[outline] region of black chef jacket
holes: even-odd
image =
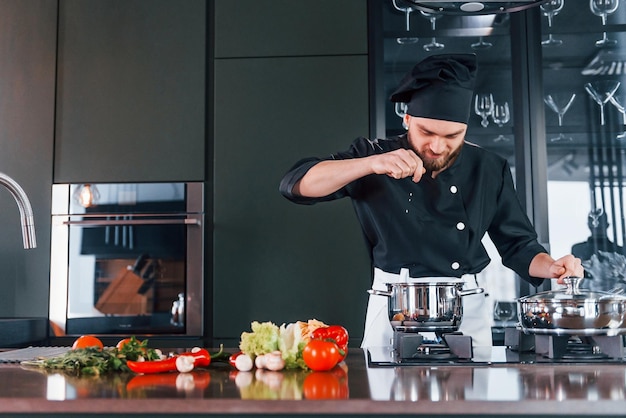
[[[369,175],[354,181],[331,195],[320,198],[312,198],[295,195],[292,191],[294,186],[312,166],[323,160],[356,158],[388,152],[401,148],[409,149],[406,134],[395,138],[372,140],[361,137],[356,139],[347,151],[333,154],[327,158],[307,158],[300,161],[286,173],[280,184],[280,192],[291,201],[302,204],[310,204],[346,197],[350,197],[364,233],[374,266],[391,273],[399,273],[401,268],[409,268],[411,277],[460,277],[464,274],[476,274],[488,265],[490,259],[481,241],[487,231],[501,256],[503,264],[534,285],[539,285],[542,280],[528,276],[528,266],[536,254],[547,251],[538,243],[536,232],[523,210],[516,195],[509,165],[503,157],[466,142],[454,163],[434,179],[428,173],[416,184],[411,177],[395,179],[385,175]]]

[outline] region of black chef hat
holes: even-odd
[[[442,54],[429,56],[414,66],[410,73],[404,76],[397,88],[390,98],[391,102],[402,102],[407,103],[407,113],[412,116],[468,123],[477,67],[475,54]]]

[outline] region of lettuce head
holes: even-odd
[[[241,335],[240,345],[239,347],[242,352],[254,358],[257,356],[273,352],[279,349],[279,327],[271,322],[261,322],[255,321],[251,323],[251,328],[252,332],[243,332]]]

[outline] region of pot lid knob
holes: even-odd
[[[563,280],[566,286],[565,294],[570,295],[575,295],[580,294],[580,284],[584,278],[580,277],[567,277],[563,279]]]

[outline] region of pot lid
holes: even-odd
[[[574,277],[564,278],[565,286],[564,288],[542,292],[532,295],[522,297],[518,299],[521,302],[542,302],[560,300],[564,301],[573,300],[583,300],[592,302],[595,301],[626,301],[626,296],[613,293],[597,291],[593,291],[586,289],[580,289],[580,283],[582,282],[583,278]]]

